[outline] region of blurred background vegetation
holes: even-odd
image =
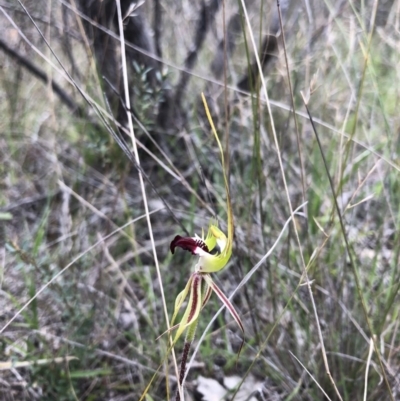
[[[251,378],[257,385],[244,395],[229,393],[225,399],[292,400],[325,400],[381,400],[400,399],[399,319],[400,255],[400,112],[400,1],[280,1],[281,23],[276,1],[233,2],[214,0],[191,2],[121,0],[131,108],[125,106],[117,8],[115,0],[0,1],[0,331],[0,399],[7,400],[138,400],[162,363],[146,395],[148,401],[173,398],[177,380],[171,357],[165,359],[168,348],[167,336],[157,339],[168,327],[163,311],[162,286],[169,315],[190,274],[194,261],[184,251],[172,256],[168,246],[175,234],[185,235],[177,220],[191,235],[200,234],[216,211],[223,230],[226,217],[223,177],[217,147],[204,114],[199,94],[204,91],[227,155],[236,233],[232,263],[214,278],[228,296],[274,244],[291,212],[283,179],[284,174],[292,209],[308,202],[279,241],[277,247],[232,300],[246,328],[245,345],[236,365],[242,334],[225,310],[217,319],[200,346],[186,383],[186,400],[220,400],[215,389],[206,395],[200,377],[213,378],[226,390],[228,377]],[[127,112],[131,113],[148,198],[152,228],[162,281],[158,278],[137,170],[110,135],[110,129],[129,144]],[[305,95],[320,139],[336,196],[332,190],[301,94]],[[201,316],[198,329],[200,334],[221,305],[214,295]],[[254,53],[259,53],[269,97],[266,101]],[[313,283],[309,293],[303,273],[304,264]],[[257,49],[252,44],[243,4],[246,8]],[[339,219],[343,221],[352,259],[347,251]],[[370,356],[370,337],[374,334],[378,348]],[[337,391],[326,373],[325,356]],[[316,306],[318,320],[313,312],[312,299]],[[175,346],[178,357],[183,344]],[[337,199],[341,218],[334,207]]]

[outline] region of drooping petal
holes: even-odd
[[[203,278],[205,281],[212,289],[217,295],[228,310],[238,325],[241,331],[242,331],[243,337],[242,343],[239,350],[239,355],[240,353],[244,343],[244,327],[238,314],[230,301],[220,289],[214,282],[209,274],[202,274]]]
[[[212,289],[207,283],[206,288],[206,289],[203,296],[202,306],[202,310],[205,307],[209,300],[212,294]]]
[[[172,254],[174,254],[176,246],[188,251],[190,251],[194,255],[198,255],[210,252],[205,242],[201,238],[197,237],[184,237],[177,235],[173,240],[170,245],[170,249]]]
[[[193,274],[189,279],[183,291],[180,292],[177,297],[175,301],[175,305],[173,317],[172,317],[170,325],[173,326],[176,317],[179,312],[180,309],[190,290],[193,277]]]
[[[174,339],[174,344],[189,325],[190,325],[196,321],[199,315],[201,309],[202,303],[202,289],[201,291],[202,283],[202,275],[197,273],[193,273],[191,280],[190,293],[189,301],[187,307],[180,323]]]

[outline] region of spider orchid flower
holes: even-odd
[[[207,105],[203,95],[203,100],[208,118],[210,122],[213,132],[219,147],[221,157],[227,202],[227,208],[228,226],[227,235],[218,228],[216,220],[211,221],[206,237],[203,230],[202,236],[188,237],[176,236],[171,243],[170,248],[173,255],[177,246],[199,257],[194,270],[189,279],[184,290],[176,297],[174,313],[171,322],[172,329],[178,327],[174,340],[174,344],[185,330],[190,327],[195,327],[201,310],[207,303],[213,291],[214,291],[229,311],[244,335],[244,328],[239,316],[230,301],[213,281],[210,274],[222,270],[227,264],[232,254],[232,250],[234,230],[233,217],[228,181],[225,172],[225,167],[222,147],[214,126],[211,119]],[[189,300],[182,318],[179,324],[173,326],[175,320],[180,309],[189,294]]]
[[[171,243],[170,248],[171,252],[174,253],[176,246],[191,252],[193,255],[197,255],[200,257],[198,262],[195,267],[195,271],[201,273],[211,273],[219,271],[227,265],[232,253],[232,239],[227,237],[218,227],[215,223],[210,225],[206,238],[204,240],[204,235],[200,238],[199,236],[191,237],[182,237],[177,235]]]
[[[172,326],[181,307],[189,294],[189,300],[187,306],[181,321],[177,326],[177,330],[174,341],[175,342],[189,326],[196,325],[201,309],[207,304],[213,290],[223,303],[226,306],[244,334],[244,328],[239,316],[230,301],[213,281],[210,274],[218,271],[225,267],[231,257],[232,251],[232,241],[214,224],[211,223],[206,238],[197,236],[193,237],[182,237],[177,235],[171,243],[170,249],[173,254],[177,247],[184,249],[199,257],[198,261],[195,266],[195,270],[190,277],[185,289],[177,296],[175,303],[175,308],[171,323]]]

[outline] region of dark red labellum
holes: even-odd
[[[175,248],[179,247],[190,252],[194,255],[196,254],[195,252],[196,248],[200,248],[209,253],[208,247],[207,246],[204,241],[198,238],[184,237],[177,235],[171,243],[170,246],[171,253],[174,254]]]

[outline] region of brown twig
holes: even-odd
[[[12,57],[16,60],[29,71],[40,80],[46,83],[50,83],[53,90],[59,97],[62,102],[73,112],[73,114],[79,117],[87,116],[85,110],[79,105],[75,101],[71,96],[52,79],[50,79],[46,73],[26,57],[20,53],[16,50],[12,48],[4,41],[0,38],[0,48],[7,54]]]
[[[207,33],[213,19],[214,19],[220,4],[220,0],[211,0],[209,4],[206,4],[203,0],[202,8],[200,12],[200,17],[198,21],[193,45],[187,54],[184,65],[185,65],[185,70],[192,70],[197,59],[197,56],[204,42]],[[182,72],[176,88],[174,97],[175,99],[175,107],[179,107],[182,97],[191,76],[185,72]]]
[[[160,0],[155,0],[154,3],[154,15],[153,24],[154,38],[154,42],[155,50],[157,57],[162,58],[161,41],[162,33],[161,29],[162,25],[162,13],[161,4]]]

